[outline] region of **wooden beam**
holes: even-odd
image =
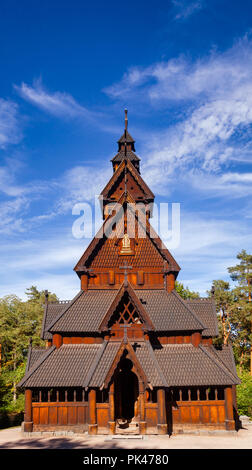
[[[157,426],[158,430],[158,434],[167,434],[167,421],[166,412],[165,393],[165,389],[161,388],[160,387],[157,391],[158,414],[158,422]]]
[[[115,434],[115,410],[114,391],[114,382],[112,382],[109,389],[109,420],[108,424],[109,428],[109,434]]]
[[[96,435],[97,433],[97,420],[96,401],[96,391],[95,389],[91,389],[89,390],[88,399],[88,433],[92,435]]]
[[[139,432],[141,434],[146,434],[146,430],[145,411],[145,389],[143,381],[139,382],[139,409],[140,413]]]
[[[81,288],[83,291],[87,291],[88,289],[88,273],[85,273],[81,275]]]
[[[233,408],[233,397],[232,386],[230,386],[225,388],[225,409],[226,417],[225,422],[227,431],[228,430],[235,430],[235,424]]]
[[[174,289],[175,289],[175,275],[172,273],[170,273],[166,275],[166,288],[169,293]]]
[[[57,346],[56,347],[56,348],[60,348],[60,345],[61,347],[63,341],[62,336],[63,335],[57,334],[53,334],[53,345]]]
[[[30,389],[26,389],[25,392],[25,405],[24,424],[24,432],[32,432],[33,428],[32,415],[32,390]]]
[[[192,344],[196,347],[198,347],[201,342],[201,334],[200,332],[196,332],[192,334]]]

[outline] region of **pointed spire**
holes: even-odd
[[[118,153],[112,158],[112,162],[114,171],[118,168],[119,164],[124,160],[130,160],[140,174],[139,163],[140,159],[135,153],[135,141],[129,133],[128,130],[128,111],[126,107],[124,110],[124,123],[125,121],[124,131],[122,135],[118,141]]]
[[[126,138],[126,134],[128,125],[128,117],[127,116],[128,110],[125,108],[124,112],[125,110],[125,136]]]

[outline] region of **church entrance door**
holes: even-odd
[[[139,392],[138,379],[135,373],[131,370],[133,366],[132,361],[124,357],[121,360],[119,364],[119,371],[115,378],[115,409],[116,431],[120,433],[124,430],[131,432],[138,431],[138,423],[139,419],[138,402]]]

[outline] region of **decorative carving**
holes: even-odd
[[[120,253],[120,255],[132,255],[133,253],[133,251],[131,249],[130,239],[128,234],[126,233],[125,233],[122,240],[122,247]]]

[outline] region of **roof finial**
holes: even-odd
[[[128,119],[127,115],[128,111],[125,107],[125,131],[127,131],[128,123]]]

